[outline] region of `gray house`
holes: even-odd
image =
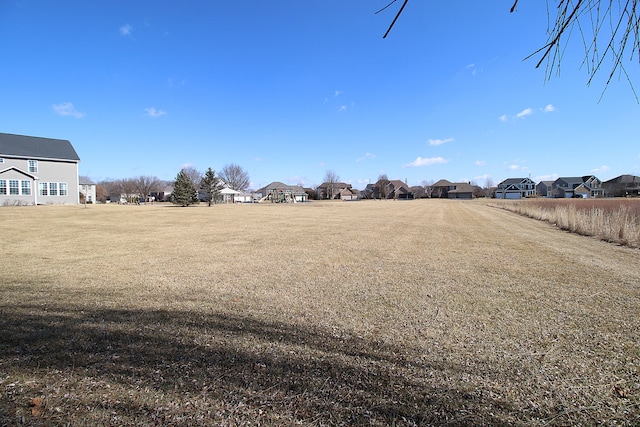
[[[589,198],[604,197],[604,190],[602,187],[602,182],[596,177],[592,175],[588,175],[580,177],[561,177],[553,182],[552,196],[558,198],[570,198],[574,197]]]
[[[539,197],[552,197],[553,182],[555,181],[543,180],[545,181],[540,181],[536,186],[536,192]]]
[[[536,183],[529,178],[509,178],[498,184],[495,194],[495,197],[501,199],[518,199],[535,196],[536,192]]]
[[[0,205],[74,204],[79,204],[78,164],[80,159],[69,141],[65,140],[46,138],[0,133]]]

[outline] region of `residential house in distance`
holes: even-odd
[[[373,184],[368,184],[364,190],[364,197],[370,199],[390,199],[411,200],[415,198],[415,195],[408,185],[400,180],[392,180],[382,179]]]
[[[472,199],[474,195],[477,191],[476,186],[474,186],[469,183],[453,183],[455,187],[453,190],[448,191],[447,195],[449,199]]]
[[[328,200],[340,198],[341,195],[344,190],[351,190],[352,186],[349,184],[341,182],[336,182],[332,183],[326,182],[317,187],[316,192],[316,200]]]
[[[540,181],[536,186],[536,193],[538,197],[552,197],[553,181],[547,180],[543,180],[545,181]]]
[[[89,177],[83,176],[79,176],[79,185],[80,201],[89,204],[96,203],[96,183],[92,181]]]
[[[482,191],[480,188],[468,182],[451,182],[445,179],[441,179],[431,186],[431,198],[438,198],[461,199],[471,199]]]
[[[603,188],[607,197],[636,197],[640,196],[640,177],[628,174],[624,174],[602,183]]]
[[[308,196],[304,189],[298,185],[288,185],[281,182],[273,182],[268,185],[256,191],[262,195],[261,201],[270,201],[274,203],[289,203],[306,202]]]
[[[604,190],[602,187],[602,182],[596,177],[592,175],[586,175],[588,176],[576,177],[560,177],[553,182],[552,189],[552,197],[559,198],[570,198],[574,197],[591,198],[604,197]]]
[[[70,142],[66,140],[37,137],[0,133],[0,205],[76,204],[79,202],[78,164],[80,159]]]
[[[356,201],[360,199],[360,191],[356,189],[352,189],[350,185],[349,188],[345,188],[341,190],[338,196],[341,200],[348,201]]]
[[[536,195],[536,183],[529,178],[508,178],[498,184],[495,193],[495,197],[501,199],[519,199],[528,197],[532,197]]]
[[[431,198],[448,198],[448,192],[453,190],[457,187],[451,182],[445,179],[440,179],[431,186]]]

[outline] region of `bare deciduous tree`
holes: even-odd
[[[380,199],[387,199],[389,195],[390,191],[389,186],[389,182],[390,182],[386,174],[380,174],[376,183],[376,185]]]
[[[192,166],[188,166],[183,168],[182,168],[181,172],[183,172],[190,179],[194,186],[194,188],[198,189],[200,185],[200,182],[202,178],[202,173]]]
[[[426,197],[431,198],[432,196],[433,186],[434,182],[431,180],[425,180],[421,182],[421,184],[424,189]]]
[[[547,7],[549,18],[547,43],[525,59],[540,55],[536,68],[547,62],[547,79],[554,73],[559,73],[565,45],[573,32],[580,33],[585,52],[583,62],[589,73],[588,86],[607,63],[610,63],[605,88],[616,74],[623,75],[629,83],[634,94],[638,98],[623,61],[627,58],[631,60],[635,57],[640,63],[640,11],[637,0],[616,1],[612,0],[556,0],[556,7],[550,7],[548,0]],[[383,37],[387,36],[406,7],[408,0],[404,0],[399,10]],[[514,13],[520,1],[514,0],[510,11]],[[375,13],[379,13],[398,1],[391,0],[386,6]]]
[[[327,198],[331,201],[336,195],[337,188],[336,184],[338,184],[340,180],[339,175],[333,170],[327,170],[324,177],[324,183],[326,184]]]
[[[145,205],[151,192],[159,191],[161,185],[161,181],[157,177],[153,176],[140,176],[134,179],[136,191],[139,195],[143,197]]]
[[[223,168],[219,175],[226,183],[231,188],[237,191],[244,191],[250,186],[250,181],[248,173],[240,166],[236,164],[226,164]]]

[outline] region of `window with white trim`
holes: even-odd
[[[62,182],[60,183],[59,184],[59,195],[62,196],[67,196],[67,183],[63,182]]]
[[[22,180],[21,183],[21,194],[24,195],[31,195],[31,181],[26,180]]]
[[[5,180],[0,180],[0,195],[7,195],[7,181]]]
[[[49,195],[52,196],[57,196],[58,194],[58,190],[57,183],[53,182],[50,182],[49,185]]]
[[[30,173],[37,173],[38,171],[38,162],[35,160],[28,160],[28,168]]]
[[[19,184],[19,180],[9,180],[9,194],[12,195],[17,195],[21,194],[19,192],[20,189]]]
[[[39,188],[39,195],[42,196],[47,196],[48,194],[48,186],[46,182],[41,182],[38,184]]]

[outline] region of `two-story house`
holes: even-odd
[[[536,186],[534,181],[529,178],[509,178],[498,184],[495,193],[495,197],[501,199],[517,199],[536,196]]]
[[[74,148],[68,140],[46,138],[0,133],[0,205],[25,205],[79,203],[78,164],[80,160]]]
[[[624,174],[604,182],[602,184],[607,196],[612,197],[635,197],[640,196],[640,176],[637,176],[628,174]]]
[[[561,177],[555,180],[552,185],[552,196],[556,198],[569,198],[576,197],[589,198],[604,197],[604,189],[600,180],[593,175],[586,175],[588,176],[576,177]]]

